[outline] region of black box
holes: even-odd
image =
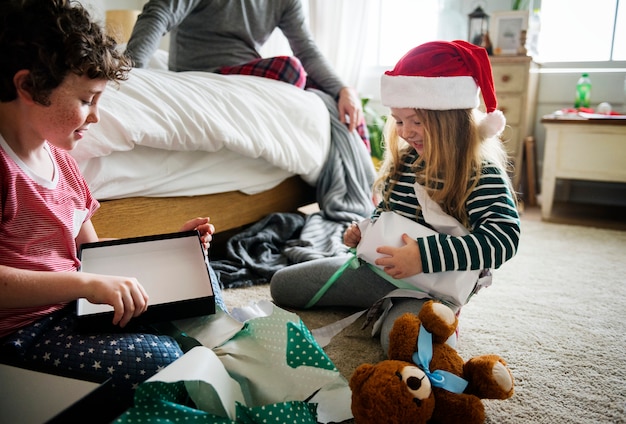
[[[147,311],[138,317],[132,318],[129,325],[143,325],[188,318],[215,313],[215,299],[202,242],[196,230],[150,236],[120,239],[82,244],[79,250],[81,265],[80,271],[101,274],[135,277],[147,291],[150,299]],[[112,325],[113,309],[110,305],[95,305],[84,299],[79,299],[76,307],[80,331],[113,331],[120,328]]]
[[[0,364],[0,423],[39,423],[56,424],[80,422],[99,423],[110,423],[126,410],[131,404],[125,405],[120,403],[114,395],[114,390],[109,379],[97,382],[76,379],[45,373],[4,364]]]

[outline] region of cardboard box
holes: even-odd
[[[142,315],[131,319],[129,325],[146,324],[176,320],[215,313],[215,300],[209,273],[201,240],[197,231],[188,231],[150,236],[103,241],[81,245],[79,251],[82,272],[133,277],[137,278],[149,295],[149,307]],[[112,326],[113,308],[109,305],[101,305],[93,304],[84,299],[79,299],[76,304],[80,331],[110,331],[120,328]]]
[[[30,423],[37,424],[45,422],[49,424],[77,422],[102,423],[110,422],[122,413],[129,405],[122,405],[115,401],[113,389],[109,379],[99,382],[94,382],[64,377],[21,368],[0,363],[0,423]]]

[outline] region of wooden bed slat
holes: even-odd
[[[124,238],[157,234],[178,231],[184,222],[198,216],[209,216],[218,233],[249,225],[274,212],[294,212],[300,207],[315,202],[315,188],[310,186],[299,177],[295,176],[284,181],[274,188],[258,194],[248,195],[238,191],[199,196],[158,198],[140,197],[101,201],[101,207],[91,219],[100,238]]]

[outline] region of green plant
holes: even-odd
[[[524,10],[528,9],[528,1],[526,0],[515,0],[513,1],[512,10]]]
[[[385,123],[386,117],[382,116],[368,104],[371,98],[361,98],[362,106],[367,127],[369,133],[371,149],[371,155],[374,160],[375,158],[375,163],[382,160],[384,153],[383,130]]]

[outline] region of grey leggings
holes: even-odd
[[[277,271],[271,279],[270,288],[272,299],[277,305],[302,310],[318,291],[339,268],[346,263],[350,256],[340,256],[309,261],[289,266]],[[375,273],[365,264],[356,269],[348,267],[337,280],[319,300],[314,306],[343,306],[363,308],[369,308],[377,301],[395,289],[394,285]],[[380,338],[385,354],[388,350],[389,334],[396,318],[407,312],[418,314],[425,300],[412,298],[391,298],[393,305],[382,324]]]

